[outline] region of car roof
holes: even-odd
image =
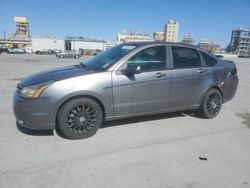
[[[144,46],[157,44],[162,45],[175,45],[185,47],[190,47],[195,49],[198,50],[202,51],[211,55],[214,55],[212,54],[208,51],[204,49],[199,47],[200,46],[190,45],[192,44],[187,44],[179,42],[172,42],[156,41],[144,41],[140,42],[126,42],[121,44],[127,45],[126,44],[138,46]]]
[[[193,45],[187,44],[186,44],[179,42],[171,42],[155,41],[144,41],[140,42],[126,42],[121,44],[125,44],[126,46],[126,44],[140,46],[157,44],[161,44],[165,45],[163,44],[174,45],[183,46],[196,48],[198,47]]]

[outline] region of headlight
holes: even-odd
[[[45,83],[37,85],[30,86],[24,87],[21,89],[20,93],[22,97],[27,98],[39,98],[39,97],[44,90],[51,84],[51,82],[49,83]]]

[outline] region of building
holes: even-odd
[[[154,32],[153,35],[154,40],[157,41],[164,41],[164,32]]]
[[[0,45],[3,45],[8,47],[9,48],[21,48],[26,46],[30,46],[31,44],[30,28],[30,24],[28,18],[24,17],[14,17],[15,27],[15,31],[10,37],[6,38],[6,33],[4,30],[4,38],[2,39],[0,39]]]
[[[118,44],[126,42],[138,42],[142,41],[140,42],[147,41],[153,41],[153,39],[149,33],[143,32],[136,32],[126,31],[122,31],[124,32],[118,33],[117,38],[117,42]]]
[[[219,43],[215,42],[211,41],[213,42],[208,42],[208,40],[206,39],[201,39],[198,44],[199,47],[204,49],[212,53],[220,53],[221,51],[221,47]]]
[[[37,51],[37,50],[50,49],[55,49],[59,50],[64,51],[65,47],[65,40],[62,38],[58,38],[42,37],[32,37],[31,40],[32,46],[32,50]]]
[[[30,26],[28,18],[24,17],[14,17],[15,25],[16,25],[16,29],[14,33],[11,38],[13,40],[21,40],[25,41],[30,40]]]
[[[231,39],[230,43],[227,48],[227,51],[230,52],[240,55],[245,56],[250,56],[250,29],[237,28],[239,29],[234,29],[232,32]]]
[[[86,50],[98,50],[102,51],[106,50],[106,46],[107,42],[103,40],[89,39],[66,38],[49,37],[32,37],[31,40],[32,46],[32,50],[36,51],[39,50],[48,49],[65,51],[76,50],[81,50],[79,49]]]
[[[164,40],[168,42],[179,42],[179,22],[176,22],[172,20],[171,20],[165,25],[164,34]]]
[[[187,44],[192,45],[194,42],[195,41],[192,33],[186,33],[184,36],[184,37],[181,42],[185,44]]]
[[[208,40],[205,38],[204,38],[200,40],[198,44],[199,47],[207,50],[209,45]]]

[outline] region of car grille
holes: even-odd
[[[24,86],[20,83],[18,83],[17,86],[17,90],[16,90],[19,96],[21,96],[21,91]]]

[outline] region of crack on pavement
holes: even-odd
[[[24,171],[31,171],[36,169],[36,170],[40,169],[38,170],[41,171],[43,169],[55,167],[62,165],[64,165],[64,162],[60,160],[55,161],[50,163],[45,163],[41,164],[33,165],[24,169],[22,168],[21,168],[17,170],[10,170],[10,169],[6,171],[1,173],[0,178],[9,174],[17,174],[21,173],[20,174],[24,173]]]
[[[236,113],[236,117],[237,116],[243,119],[243,122],[241,123],[245,124],[249,129],[250,127],[250,113],[248,112],[244,113]]]

